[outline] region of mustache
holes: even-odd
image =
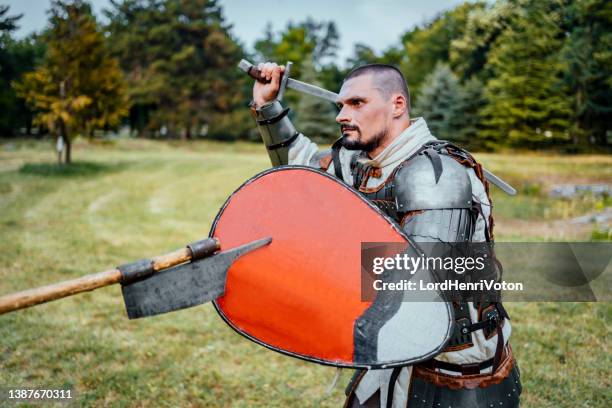
[[[347,131],[352,130],[359,131],[359,127],[354,125],[341,125],[340,127],[341,133],[345,133]]]

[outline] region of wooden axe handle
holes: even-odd
[[[123,276],[119,268],[109,270],[84,276],[79,278],[11,294],[0,297],[0,314],[6,313],[30,307],[39,304],[108,286],[122,281]],[[219,241],[214,238],[210,238],[164,255],[158,256],[151,259],[152,268],[154,273],[164,269],[190,261],[193,257],[192,249],[196,248],[197,254],[196,258],[210,255],[219,249]]]

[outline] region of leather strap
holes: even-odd
[[[337,178],[344,181],[343,175],[342,168],[340,160],[340,149],[342,145],[342,137],[337,139],[332,146],[332,159],[334,166],[334,172]]]
[[[402,367],[394,367],[390,377],[387,394],[386,407],[388,408],[392,408],[394,393],[394,389]]]
[[[285,117],[289,113],[290,109],[291,108],[285,108],[281,113],[274,117],[269,119],[265,119],[257,120],[258,125],[269,125],[274,124],[278,122]]]
[[[266,146],[267,150],[274,150],[288,146],[296,140],[299,135],[299,132],[296,132],[294,135],[278,143]]]
[[[460,373],[463,375],[473,375],[480,374],[481,370],[486,369],[495,365],[495,357],[492,358],[479,363],[467,364],[456,364],[443,361],[436,360],[434,359],[428,360],[418,365],[432,370],[439,369]],[[502,352],[500,356],[500,362],[502,359],[502,355],[506,354]],[[502,349],[503,352],[503,346]]]
[[[419,378],[438,387],[447,387],[453,390],[466,389],[485,388],[495,384],[500,384],[503,380],[509,376],[514,364],[514,360],[511,348],[509,345],[503,349],[505,349],[501,363],[496,371],[489,373],[469,375],[453,375],[431,369],[421,364],[414,366],[413,372],[414,378]]]
[[[492,371],[494,372],[498,369],[501,362],[504,349],[504,339],[503,332],[500,324],[497,327],[497,341],[495,354],[493,360],[493,367]]]

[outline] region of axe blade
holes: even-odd
[[[270,243],[272,238],[264,238],[196,261],[176,266],[159,272],[145,279],[121,286],[128,318],[133,319],[157,315],[195,306],[209,302],[224,294],[227,274],[228,269],[236,259],[245,254]]]

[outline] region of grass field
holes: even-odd
[[[268,167],[268,160],[261,146],[246,144],[229,145],[212,143],[172,144],[147,141],[126,141],[105,145],[76,144],[73,167],[59,171],[54,164],[49,143],[7,142],[0,150],[0,294],[96,272],[132,260],[168,252],[207,235],[210,224],[226,197],[250,176]],[[0,387],[73,388],[78,406],[114,406],[137,407],[166,406],[235,407],[342,406],[344,385],[350,376],[350,370],[344,370],[339,385],[329,394],[325,393],[336,370],[282,356],[244,339],[223,323],[210,304],[149,319],[131,321],[126,318],[119,287],[111,287],[0,317]],[[524,386],[524,407],[612,407],[610,337],[612,307],[606,303],[516,303],[506,305],[513,320],[512,344],[520,364]],[[571,218],[610,207],[608,200],[585,196],[570,200],[550,199],[545,192],[554,183],[610,182],[612,178],[612,156],[575,157],[477,154],[485,165],[517,186],[522,194],[514,199],[493,191],[497,225],[496,240],[585,240],[610,234],[594,225],[576,225]],[[3,406],[14,406],[3,400]]]

